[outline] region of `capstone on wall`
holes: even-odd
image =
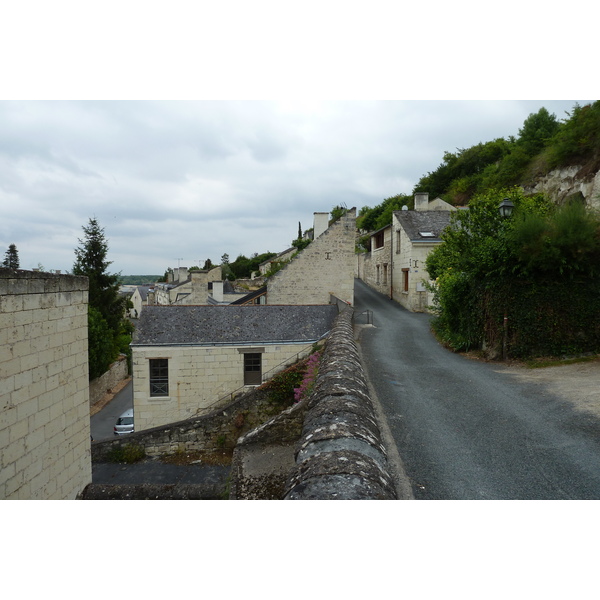
[[[74,499],[91,480],[87,318],[88,306],[88,279],[82,277],[0,269],[0,499]]]
[[[292,259],[284,268],[269,279],[268,286],[268,304],[304,305],[327,304],[331,293],[352,305],[354,300],[355,238],[356,224],[356,209],[352,208]]]
[[[235,346],[133,346],[133,386],[135,426],[138,431],[194,417],[231,399],[233,393],[240,394],[249,391],[254,386],[244,386],[244,353],[261,353],[261,370],[264,380],[310,353],[313,345],[301,344],[257,344],[253,345]],[[150,359],[168,359],[168,379],[169,393],[168,397],[150,396]]]

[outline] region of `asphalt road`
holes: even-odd
[[[113,428],[116,421],[119,416],[128,409],[133,408],[133,404],[132,381],[119,392],[115,396],[105,407],[96,414],[91,417],[91,432],[92,438],[96,441],[115,437]]]
[[[366,373],[382,407],[416,499],[600,499],[600,418],[577,411],[551,387],[513,377],[504,365],[475,361],[448,351],[437,342],[430,331],[430,316],[410,312],[357,280],[355,288],[355,322],[366,323],[365,309],[373,310],[373,326],[360,327],[359,346]]]

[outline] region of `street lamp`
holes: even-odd
[[[514,203],[507,198],[504,198],[498,207],[501,217],[505,218],[509,218],[512,214],[514,207]],[[503,360],[506,361],[508,356],[507,351],[508,325],[508,317],[506,308],[504,312],[503,325]]]
[[[506,198],[502,200],[499,206],[499,212],[502,217],[506,218],[510,217],[513,211],[514,207],[513,202]]]

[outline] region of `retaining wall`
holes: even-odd
[[[103,398],[106,393],[110,393],[113,388],[119,383],[128,377],[128,368],[126,356],[121,355],[118,360],[111,365],[108,371],[99,377],[89,382],[89,393],[90,407],[92,407]]]
[[[92,443],[92,462],[104,462],[113,448],[131,445],[143,447],[147,456],[160,456],[181,451],[213,451],[219,449],[232,449],[240,435],[266,421],[276,412],[280,410],[269,398],[269,390],[258,388],[238,398],[226,406],[215,410],[206,415],[169,424],[118,437],[110,440],[96,441]]]

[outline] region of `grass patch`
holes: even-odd
[[[169,464],[182,465],[199,464],[207,466],[229,466],[232,461],[232,450],[218,450],[210,452],[202,451],[184,451],[160,457],[161,462]]]
[[[525,367],[531,369],[553,367],[566,365],[579,363],[592,362],[600,360],[600,355],[592,355],[590,356],[585,356],[560,359],[562,358],[547,358],[531,359],[523,362]]]

